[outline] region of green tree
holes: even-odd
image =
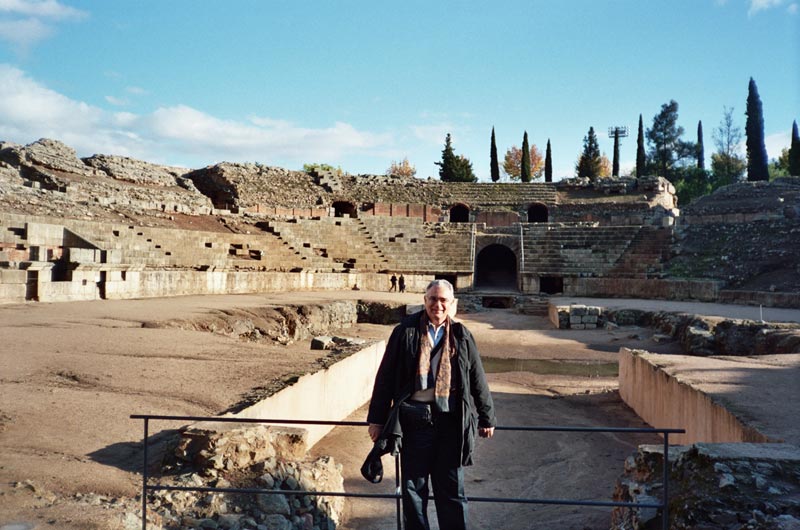
[[[552,182],[552,159],[551,146],[550,139],[548,139],[546,148],[545,167],[544,169],[545,181],[549,183]]]
[[[636,172],[635,174],[637,178],[641,177],[644,175],[646,168],[646,156],[644,144],[644,133],[642,117],[640,113],[638,127],[637,144],[636,167]]]
[[[661,176],[673,182],[677,178],[676,168],[680,167],[684,159],[693,155],[695,150],[694,143],[686,142],[681,139],[685,129],[677,125],[678,115],[678,103],[672,99],[670,102],[662,105],[661,110],[653,119],[653,126],[645,132],[651,148],[649,158],[652,169]]]
[[[450,132],[446,136],[445,146],[442,152],[442,161],[434,163],[440,167],[439,172],[441,180],[447,182],[474,182],[477,180],[474,174],[471,163],[468,159],[462,156],[456,156],[453,150]]]
[[[789,159],[788,168],[789,175],[800,177],[800,136],[798,133],[798,126],[796,120],[793,123],[792,135],[788,158]]]
[[[698,167],[688,166],[676,169],[675,188],[679,206],[683,206],[688,204],[696,198],[701,196],[706,195],[712,191],[712,183],[708,172]]]
[[[773,180],[776,178],[790,176],[789,167],[790,158],[789,160],[790,148],[783,148],[779,157],[770,161],[768,169],[769,173],[769,181]]]
[[[615,127],[614,130],[614,139],[613,154],[612,173],[611,171],[612,176],[617,177],[619,176],[619,129]]]
[[[493,126],[491,136],[490,159],[490,166],[491,180],[495,182],[499,181],[500,175],[499,165],[497,151],[495,135],[495,130]]]
[[[595,179],[599,177],[601,173],[601,156],[597,139],[593,127],[590,126],[587,136],[584,137],[583,144],[583,150],[576,166],[577,177]]]
[[[751,77],[749,82],[746,112],[747,119],[745,127],[747,156],[747,175],[749,181],[755,181],[768,180],[768,158],[765,145],[764,130],[764,124],[762,104],[755,81]]]
[[[742,137],[741,129],[735,125],[733,117],[734,107],[730,108],[723,106],[723,117],[718,128],[714,129],[712,136],[717,150],[712,156],[712,189],[740,181],[743,177],[746,169],[745,159],[740,154],[740,145]]]
[[[520,177],[522,182],[531,182],[531,161],[529,145],[527,131],[524,132],[522,147],[522,156]]]
[[[705,169],[705,158],[703,136],[703,132],[702,121],[698,121],[696,150],[697,166],[700,169]]]

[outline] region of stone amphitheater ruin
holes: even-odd
[[[387,332],[433,278],[447,278],[456,286],[460,315],[478,333],[503,422],[574,424],[675,427],[687,429],[670,449],[671,528],[735,529],[800,528],[800,426],[795,422],[800,372],[800,177],[730,185],[679,210],[671,183],[658,177],[529,183],[454,183],[389,176],[299,172],[256,164],[222,163],[193,171],[104,154],[81,159],[64,143],[45,139],[26,146],[0,142],[0,394],[0,528],[140,528],[142,425],[128,418],[136,413],[360,421]],[[158,460],[151,471],[172,485],[375,491],[357,479],[357,465],[369,449],[364,435],[310,428],[186,422],[160,425],[147,443]],[[622,441],[610,435],[591,445],[582,438],[493,440],[479,447],[486,464],[469,469],[467,495],[562,498],[544,486],[577,491],[577,498],[652,501],[660,496],[663,457],[657,437],[640,435]],[[393,528],[393,506],[372,500],[358,506],[334,497],[160,493],[150,493],[147,528]],[[580,510],[473,505],[475,528],[655,528],[660,517],[655,509]],[[404,275],[408,293],[387,293],[391,274]],[[511,464],[501,454],[536,453]],[[546,357],[546,348],[567,352],[561,357]],[[612,460],[603,473],[593,466]]]

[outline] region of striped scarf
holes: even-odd
[[[418,359],[417,376],[415,383],[415,390],[424,390],[434,387],[434,404],[439,412],[449,412],[449,400],[451,380],[451,359],[455,354],[455,349],[451,334],[451,321],[449,317],[445,320],[443,335],[441,339],[441,357],[435,377],[431,372],[431,354],[434,348],[428,330],[429,318],[424,312],[420,321],[420,338]]]

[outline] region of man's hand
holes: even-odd
[[[380,435],[383,428],[381,424],[370,423],[368,429],[368,433],[372,441],[375,442],[377,441]]]
[[[492,438],[493,436],[494,431],[494,427],[484,428],[483,429],[482,427],[478,429],[479,436],[483,438]]]

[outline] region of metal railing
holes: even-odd
[[[398,530],[402,529],[401,514],[401,476],[399,458],[395,457],[395,494],[378,494],[253,488],[224,488],[152,485],[148,484],[148,447],[149,425],[150,420],[167,421],[179,421],[227,423],[245,423],[299,425],[322,425],[368,427],[368,422],[309,420],[269,419],[156,415],[136,414],[129,417],[133,419],[141,419],[144,423],[142,479],[142,530],[147,530],[147,493],[154,491],[191,491],[212,493],[268,494],[370,498],[377,499],[395,499],[397,526]],[[642,434],[659,434],[663,436],[663,445],[664,457],[662,478],[663,490],[661,503],[640,503],[609,501],[588,501],[564,499],[512,498],[502,497],[468,497],[468,501],[474,502],[603,507],[641,508],[653,508],[662,510],[661,525],[662,530],[669,530],[669,435],[686,433],[684,429],[670,428],[579,427],[563,426],[497,426],[494,431],[617,433]]]

